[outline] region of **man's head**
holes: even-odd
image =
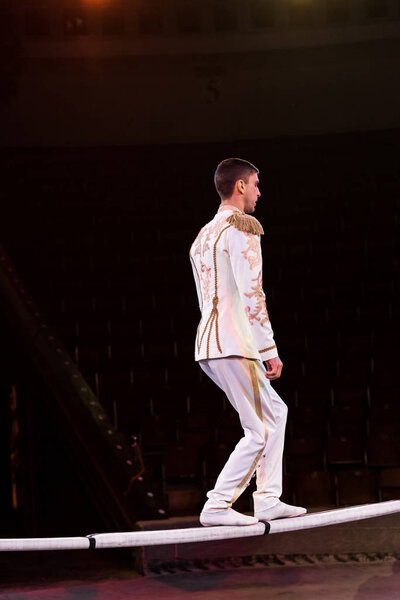
[[[253,164],[245,160],[237,158],[230,158],[222,161],[217,167],[214,178],[215,187],[223,203],[231,203],[237,206],[246,213],[250,213],[254,212],[257,199],[261,195],[258,186],[259,181],[258,176],[259,171]]]

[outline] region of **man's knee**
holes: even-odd
[[[255,450],[260,451],[264,449],[266,445],[267,435],[266,428],[265,430],[264,428],[259,430],[255,430],[251,432],[251,439]]]

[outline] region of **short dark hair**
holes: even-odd
[[[247,183],[249,176],[254,173],[259,173],[259,170],[251,163],[245,160],[238,158],[228,158],[219,163],[215,172],[214,179],[215,187],[222,200],[231,197],[233,193],[235,184],[238,180],[242,179]]]

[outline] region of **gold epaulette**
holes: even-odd
[[[258,235],[263,235],[264,231],[262,226],[260,222],[254,217],[250,215],[244,214],[240,214],[235,212],[227,218],[227,222],[234,226],[239,230],[245,232]]]

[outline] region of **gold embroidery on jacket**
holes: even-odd
[[[197,254],[201,254],[201,242],[204,230],[205,230],[206,226],[204,226],[200,231],[195,240],[193,243],[193,255],[196,256]]]
[[[246,232],[246,237],[247,249],[242,251],[244,258],[248,261],[251,271],[255,267],[259,266],[262,262],[259,239],[255,236]]]
[[[210,294],[211,272],[211,268],[206,266],[206,265],[200,258],[200,279],[203,287],[202,288],[204,292],[204,298],[205,302],[209,302],[210,298]]]
[[[218,323],[218,304],[219,300],[218,295],[218,278],[216,254],[217,249],[217,245],[224,231],[232,225],[226,225],[219,233],[213,247],[214,280],[214,295],[212,301],[213,306],[211,312],[207,321],[200,339],[199,349],[200,348],[205,334],[208,328],[206,351],[207,360],[209,358],[210,342],[211,335],[214,324],[215,324],[215,331],[217,348],[220,353],[223,353],[220,345]],[[215,226],[214,230],[218,228]]]
[[[237,212],[234,212],[226,219],[229,223],[239,230],[245,232],[257,235],[261,235],[265,233],[260,222],[254,217],[250,215],[245,214],[241,214]]]
[[[276,345],[275,345],[259,350],[259,353],[261,353],[269,351],[276,348]]]
[[[195,262],[192,257],[191,253],[189,253],[190,259],[191,261],[197,276],[199,282],[200,298],[200,304],[201,318],[197,328],[196,339],[196,343],[198,351],[200,350],[199,337],[200,327],[202,322],[203,300],[202,292],[201,287],[201,283],[198,271]]]
[[[210,249],[209,245],[210,241],[213,236],[218,236],[222,227],[225,225],[225,220],[218,218],[208,226],[204,236],[203,244],[202,253],[203,254]]]
[[[250,293],[245,293],[244,295],[249,298],[256,298],[256,303],[254,308],[254,312],[251,312],[251,307],[246,305],[246,310],[251,325],[253,325],[254,320],[258,321],[262,325],[269,321],[269,317],[266,305],[265,299],[265,295],[262,288],[262,275],[260,270],[259,276],[250,280],[256,282],[254,286],[250,287],[253,291]]]
[[[193,254],[194,258],[199,255],[201,262],[201,257],[203,257],[205,253],[209,250],[208,239],[209,235],[207,225],[200,230],[198,235],[193,243]]]

